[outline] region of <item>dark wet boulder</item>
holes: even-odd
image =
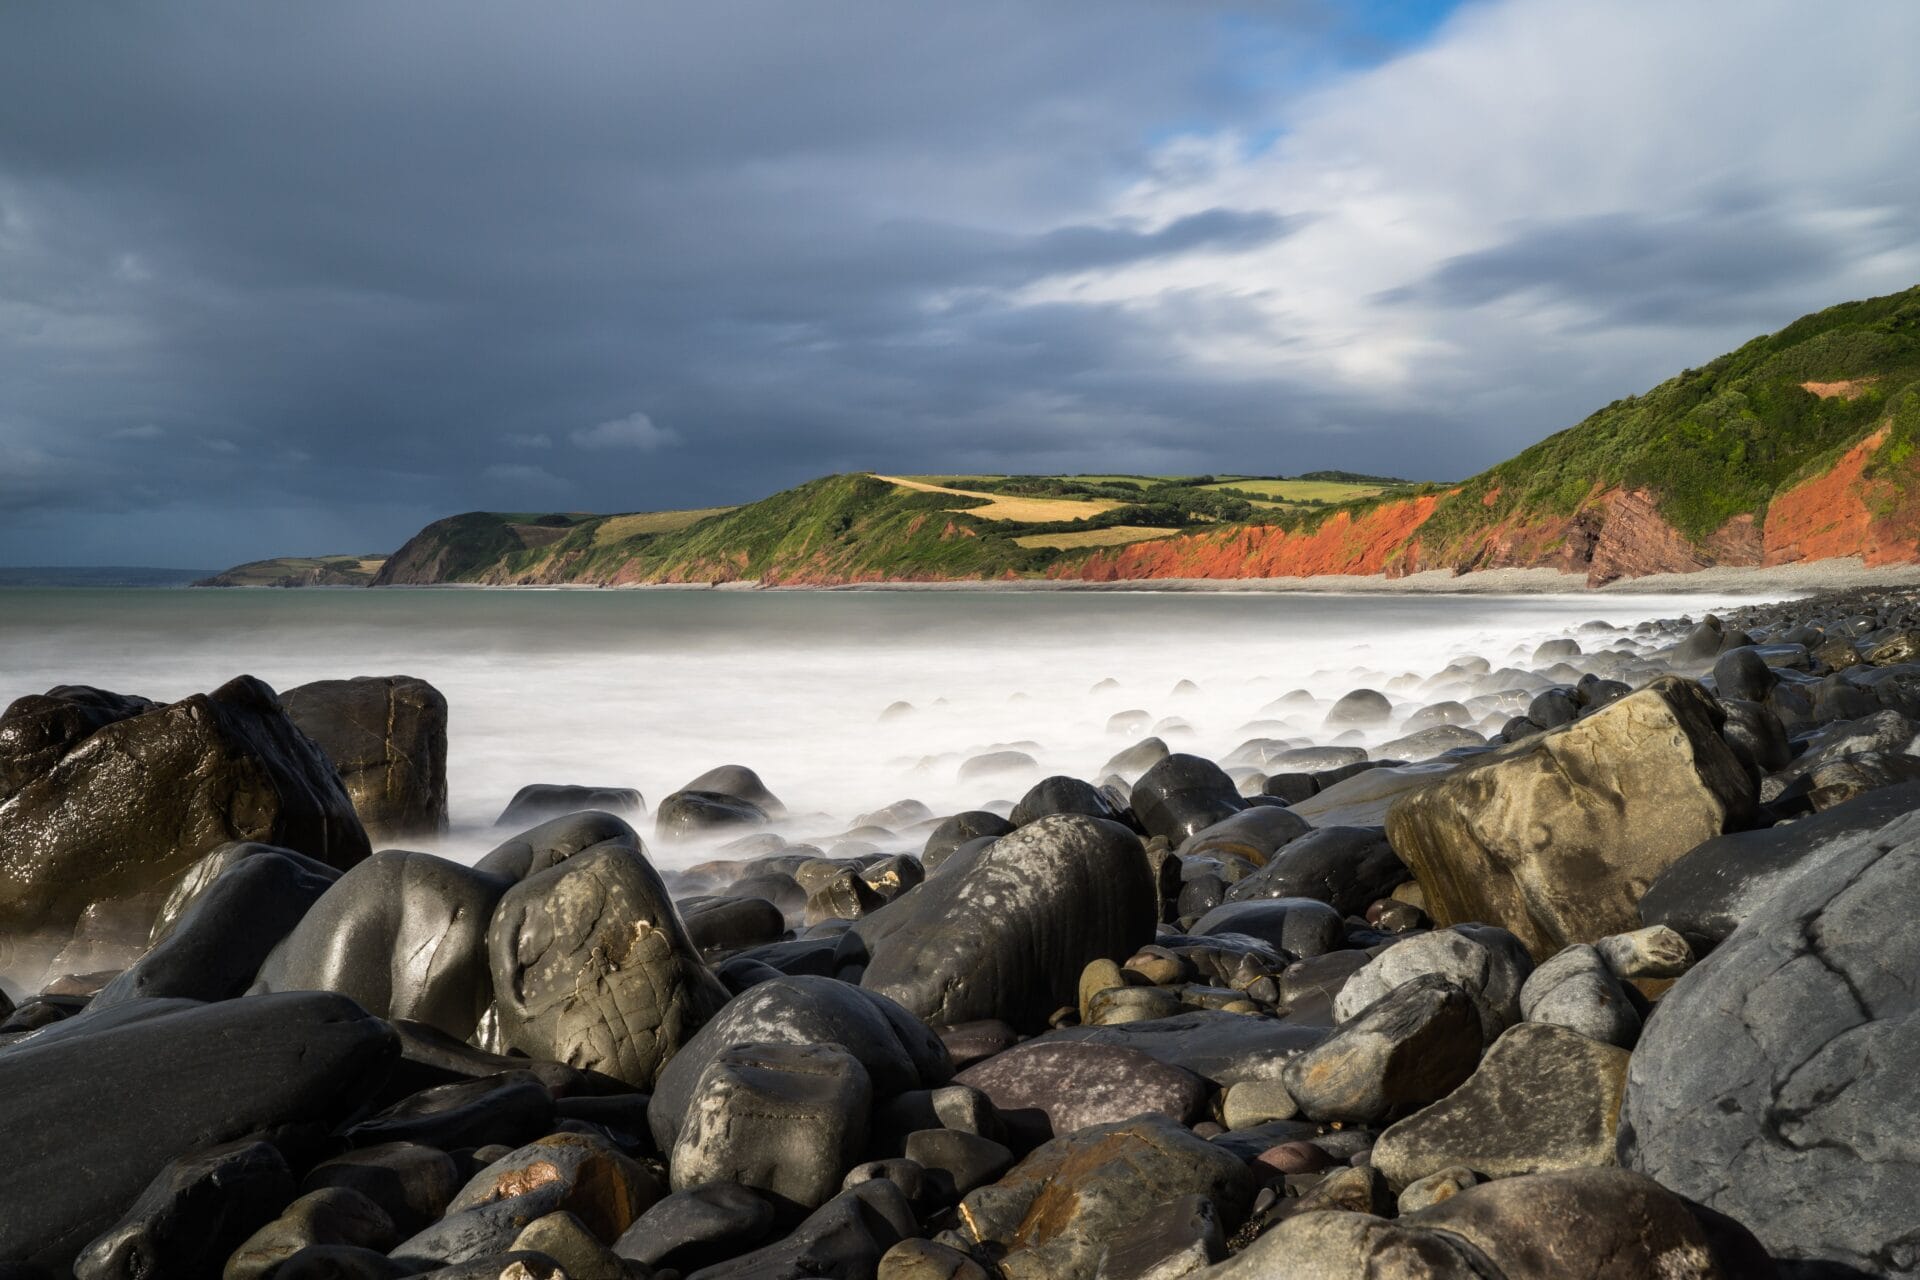
[[[330,1187],[304,1194],[287,1206],[284,1212],[245,1239],[232,1253],[222,1273],[222,1280],[256,1280],[278,1274],[281,1264],[306,1248],[340,1246],[380,1250],[390,1248],[400,1237],[391,1217],[377,1204],[351,1188]]]
[[[1403,1115],[1441,1099],[1468,1078],[1479,1061],[1483,1046],[1479,1015],[1466,989],[1430,973],[1400,985],[1341,1024],[1325,1040],[1288,1061],[1281,1077],[1304,1115],[1317,1120],[1369,1124]]]
[[[1375,727],[1387,723],[1392,714],[1392,703],[1385,695],[1375,690],[1363,688],[1353,690],[1339,698],[1328,711],[1325,724],[1332,727]]]
[[[1697,846],[1653,881],[1637,907],[1643,924],[1671,926],[1701,954],[1711,950],[1787,883],[1834,852],[1868,836],[1900,816],[1920,810],[1920,784],[1906,784],[1872,792],[1822,813],[1766,829],[1718,836]]]
[[[1484,1044],[1489,1044],[1521,1017],[1521,993],[1534,965],[1518,938],[1503,929],[1479,925],[1459,925],[1406,938],[1377,953],[1345,982],[1334,1002],[1334,1014],[1341,1022],[1350,1019],[1400,986],[1427,975],[1436,975],[1465,989],[1479,1016]]]
[[[344,998],[330,993],[298,993],[195,1005],[97,1030],[0,1052],[0,1098],[6,1098],[8,1157],[0,1166],[0,1257],[67,1266],[81,1247],[113,1223],[172,1159],[254,1134],[312,1137],[326,1133],[354,1114],[378,1090],[399,1049],[391,1029]]]
[[[764,826],[771,820],[765,810],[747,800],[720,792],[682,790],[671,794],[661,801],[655,816],[656,835],[662,840],[685,840],[742,828]]]
[[[316,681],[289,689],[280,695],[290,718],[333,762],[364,827],[375,841],[438,834],[447,826],[447,702],[429,682],[407,675]]]
[[[975,755],[962,762],[956,776],[962,781],[999,778],[1038,770],[1038,760],[1023,750],[1003,749]]]
[[[1113,755],[1099,770],[1100,776],[1117,775],[1129,778],[1137,777],[1171,754],[1170,749],[1164,740],[1158,737],[1149,736],[1129,745]]]
[[[1092,784],[1070,776],[1054,775],[1034,784],[1014,807],[1009,820],[1014,828],[1023,827],[1041,818],[1059,814],[1076,814],[1113,821],[1124,821],[1123,816],[1103,791]]]
[[[741,950],[779,941],[787,931],[785,917],[780,908],[764,898],[710,896],[682,901],[679,905],[691,941],[700,952]]]
[[[1755,647],[1746,646],[1723,651],[1714,662],[1712,670],[1716,693],[1723,699],[1737,699],[1756,702],[1764,700],[1778,678]]]
[[[1784,726],[1778,715],[1763,703],[1722,698],[1721,705],[1726,717],[1721,734],[1739,759],[1756,775],[1770,774],[1785,767],[1790,762],[1791,752]]]
[[[1177,851],[1182,857],[1203,856],[1230,856],[1240,858],[1257,867],[1263,867],[1280,851],[1312,830],[1308,823],[1285,807],[1262,805],[1248,808],[1198,831],[1178,844]]]
[[[1920,1005],[1912,975],[1920,971],[1920,932],[1911,927],[1920,880],[1920,817],[1910,815],[1830,851],[1755,907],[1740,926],[1666,994],[1632,1058],[1618,1146],[1622,1163],[1745,1223],[1779,1257],[1885,1275],[1920,1275],[1911,1181],[1920,1150],[1911,1127],[1893,1121],[1920,1108]]]
[[[1328,903],[1342,915],[1357,915],[1411,877],[1379,828],[1331,826],[1315,829],[1282,847],[1261,869],[1230,886],[1225,897],[1230,902],[1271,898],[1309,897]]]
[[[547,869],[581,852],[601,844],[615,844],[635,850],[643,848],[641,839],[628,823],[609,811],[589,809],[549,819],[502,842],[475,863],[475,870],[517,881]]]
[[[959,847],[979,838],[996,838],[1009,833],[1015,828],[1008,820],[990,812],[972,809],[946,818],[929,834],[922,850],[922,859],[930,873]]]
[[[81,1250],[72,1267],[75,1280],[142,1280],[149,1276],[216,1275],[228,1256],[262,1224],[278,1215],[294,1196],[294,1178],[280,1150],[258,1139],[222,1144],[172,1161],[157,1175],[116,1223]]]
[[[1057,815],[1023,827],[884,908],[873,918],[883,929],[866,935],[871,953],[861,983],[930,1022],[950,1024],[997,1017],[1022,1028],[1038,1029],[1055,1009],[1074,1001],[1080,972],[1091,959],[1122,959],[1152,938],[1159,913],[1158,888],[1137,835],[1118,824],[1078,815]]]
[[[1228,1087],[1243,1080],[1279,1079],[1289,1059],[1321,1042],[1327,1033],[1325,1026],[1296,1024],[1285,1019],[1261,1018],[1203,1008],[1156,1019],[1103,1026],[1072,1027],[1046,1033],[1027,1043],[1077,1042],[1117,1046],[1137,1050],[1163,1063],[1181,1067],[1219,1087]]]
[[[691,1273],[687,1280],[813,1280],[819,1276],[837,1280],[864,1280],[876,1276],[881,1257],[901,1240],[919,1236],[920,1229],[908,1199],[894,1183],[885,1179],[872,1179],[847,1189],[823,1205],[782,1238],[754,1251]]]
[[[431,1086],[403,1097],[381,1111],[352,1125],[344,1135],[354,1146],[371,1147],[413,1142],[449,1151],[523,1142],[552,1126],[554,1111],[553,1097],[540,1077],[527,1070],[508,1070],[492,1075]]]
[[[744,765],[730,764],[712,768],[686,784],[682,791],[714,793],[733,797],[756,806],[771,819],[777,820],[787,816],[787,807],[764,783],[756,771]]]
[[[644,816],[645,799],[637,789],[624,787],[537,783],[524,786],[516,792],[494,823],[495,827],[524,827],[534,824],[547,825],[571,815],[594,811],[615,815]]]
[[[684,1273],[735,1257],[756,1247],[773,1228],[776,1214],[767,1197],[735,1183],[720,1182],[672,1193],[653,1205],[612,1243],[615,1254],[620,1257],[658,1267],[670,1266]]]
[[[872,1081],[858,1059],[840,1045],[745,1044],[728,1046],[710,1060],[697,1081],[669,1160],[673,1190],[682,1191],[715,1182],[735,1183],[762,1191],[778,1205],[812,1211],[839,1191],[846,1171],[861,1160],[866,1147],[872,1107]]]
[[[461,1039],[470,1036],[494,994],[487,968],[487,923],[511,882],[431,854],[387,849],[338,878],[260,968],[256,991],[329,990],[344,993],[378,1016],[423,1022]]]
[[[1186,1125],[1201,1119],[1209,1093],[1207,1084],[1191,1071],[1164,1063],[1138,1050],[1110,1045],[1043,1038],[1026,1042],[973,1065],[958,1075],[955,1081],[982,1092],[1011,1131],[1027,1146],[1093,1125],[1117,1122],[1152,1111]]]
[[[640,851],[604,843],[512,886],[492,915],[487,944],[500,1031],[504,1043],[532,1056],[588,1067],[645,1090],[680,1046],[726,1002],[726,992],[702,962],[657,872]]]
[[[66,933],[90,902],[131,900],[162,891],[196,859],[229,841],[256,841],[288,848],[345,869],[369,854],[367,836],[331,762],[290,720],[271,688],[245,675],[215,690],[162,707],[96,690],[63,688],[14,701],[0,721],[0,881],[0,934]]]
[[[460,1185],[460,1166],[443,1150],[418,1142],[389,1142],[353,1150],[319,1163],[304,1176],[300,1189],[303,1193],[335,1188],[355,1191],[380,1207],[400,1232],[414,1232],[440,1217]]]
[[[1153,766],[1134,783],[1130,801],[1136,822],[1149,836],[1162,836],[1177,846],[1189,836],[1248,808],[1232,778],[1213,762],[1194,755],[1172,754]]]
[[[876,1100],[888,1099],[904,1091],[946,1084],[953,1070],[945,1048],[924,1023],[892,1001],[862,988],[826,977],[788,976],[755,984],[732,999],[668,1063],[659,1076],[649,1108],[649,1122],[657,1145],[665,1152],[674,1148],[703,1071],[725,1048],[738,1044],[831,1044],[849,1051],[866,1068]]]
[[[169,923],[165,937],[141,959],[106,985],[88,1007],[94,1012],[137,997],[179,997],[205,1001],[225,1000],[246,993],[265,959],[328,891],[340,873],[303,856],[258,845],[224,846],[249,853],[236,858]]]
[[[999,1253],[1002,1273],[1012,1280],[1093,1280],[1110,1241],[1162,1203],[1195,1195],[1212,1204],[1222,1223],[1237,1227],[1250,1208],[1254,1190],[1253,1177],[1240,1157],[1210,1143],[1163,1115],[1146,1115],[1115,1124],[1094,1126],[1047,1141],[996,1183],[977,1189],[963,1200],[960,1222],[972,1240]]]
[[[1540,959],[1573,942],[1589,942],[1636,926],[1638,898],[1655,878],[1700,842],[1752,820],[1755,782],[1719,735],[1723,716],[1716,702],[1693,681],[1665,676],[1586,718],[1472,761],[1396,800],[1386,820],[1389,841],[1423,888],[1427,909],[1440,924],[1481,921],[1511,930]]]
[[[1199,918],[1188,931],[1196,938],[1232,933],[1256,939],[1289,956],[1312,957],[1340,948],[1346,931],[1342,915],[1328,904],[1311,898],[1261,898],[1224,903]]]

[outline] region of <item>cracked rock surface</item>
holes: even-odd
[[[1767,901],[1665,997],[1632,1058],[1619,1144],[1622,1163],[1749,1225],[1781,1257],[1830,1260],[1875,1275],[1920,1275],[1920,1133],[1910,1121],[1920,1104],[1919,932],[1911,922],[1920,884],[1920,816],[1908,816],[1831,853]]]

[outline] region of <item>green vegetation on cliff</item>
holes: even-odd
[[[295,587],[318,586],[365,586],[370,584],[382,567],[385,556],[376,553],[368,555],[339,555],[315,557],[285,557],[249,562],[196,581],[191,585],[201,587]]]

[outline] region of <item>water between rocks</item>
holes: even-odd
[[[1594,650],[1622,637],[1582,626],[1599,619],[1618,627],[1742,602],[1722,596],[1434,596],[1214,593],[647,591],[389,589],[384,590],[0,589],[0,703],[59,683],[84,683],[169,701],[249,672],[279,689],[322,678],[405,672],[432,681],[450,702],[449,783],[453,830],[438,851],[469,860],[498,841],[490,824],[517,788],[532,781],[639,787],[651,804],[715,764],[753,766],[793,814],[781,829],[794,839],[829,836],[887,804],[912,797],[939,814],[1015,799],[1038,777],[1057,772],[1098,780],[1103,762],[1134,739],[1155,732],[1173,748],[1223,759],[1250,737],[1332,742],[1323,722],[1330,701],[1358,685],[1384,689],[1397,703],[1391,724],[1360,732],[1362,746],[1389,740],[1420,700],[1404,675],[1431,676],[1461,654],[1524,662],[1542,639],[1572,635]],[[979,753],[1012,749],[1031,755],[1035,768],[962,781],[960,764]],[[1262,707],[1299,688],[1319,701],[1264,713]],[[663,864],[691,862],[701,849],[653,850]],[[1122,730],[1108,723],[1129,710],[1147,713]]]

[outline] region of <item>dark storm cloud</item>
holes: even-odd
[[[1086,10],[991,3],[926,10],[891,4],[749,3],[533,10],[508,4],[18,6],[0,16],[0,554],[0,560],[152,555],[219,560],[305,525],[299,549],[396,539],[445,510],[537,500],[606,510],[744,498],[834,467],[936,465],[987,423],[1007,423],[1008,466],[1046,435],[1033,406],[1066,403],[1169,430],[1144,401],[1177,402],[1180,382],[1121,392],[1098,373],[1133,356],[1134,326],[1092,313],[1081,323],[1007,324],[1009,307],[983,298],[1048,276],[1272,242],[1295,224],[1271,211],[1218,208],[1154,227],[1103,218],[1097,196],[1139,159],[1165,120],[1222,120],[1244,102],[1217,69],[1230,51],[1204,8],[1143,0]],[[642,413],[677,443],[582,450],[581,432]],[[1326,9],[1306,1],[1262,9],[1260,22],[1324,31]],[[116,552],[106,529],[147,532]],[[548,439],[537,459],[515,440]]]

